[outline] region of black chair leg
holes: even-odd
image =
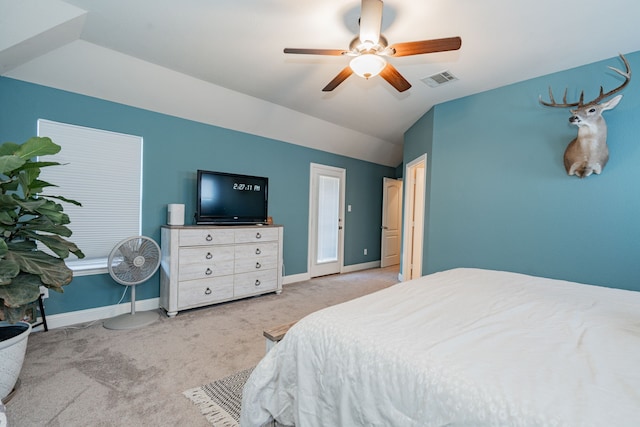
[[[43,294],[40,294],[38,301],[39,309],[42,320],[41,322],[32,325],[34,328],[38,326],[43,325],[44,331],[48,331],[48,327],[47,325],[46,318],[43,301]]]

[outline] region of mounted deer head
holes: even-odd
[[[567,108],[578,107],[570,111],[572,115],[569,119],[570,123],[578,126],[578,136],[568,144],[564,154],[564,164],[568,175],[575,175],[581,178],[587,177],[593,173],[600,174],[607,162],[609,157],[608,147],[606,142],[607,136],[607,127],[601,112],[612,109],[618,104],[623,95],[618,95],[606,102],[599,103],[620,91],[629,83],[631,76],[631,70],[628,62],[622,54],[620,56],[626,67],[626,72],[609,66],[609,68],[624,77],[625,81],[618,87],[605,94],[601,85],[599,96],[590,102],[584,103],[584,91],[581,92],[579,102],[567,103],[567,89],[564,91],[563,103],[557,103],[554,99],[551,87],[549,89],[550,102],[544,102],[540,96],[539,103],[551,107]]]

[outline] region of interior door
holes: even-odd
[[[388,178],[384,178],[383,183],[383,200],[381,246],[381,267],[396,265],[400,263],[401,235],[402,186],[402,181]]]
[[[404,202],[404,219],[402,271],[402,280],[409,280],[422,276],[423,253],[424,225],[426,202],[425,196],[426,182],[426,174],[427,160],[425,154],[407,164],[405,171],[404,191],[405,195]]]
[[[309,228],[310,232],[309,241],[309,272],[311,277],[340,273],[343,267],[343,244],[344,228],[343,224],[344,212],[344,198],[346,173],[344,169],[312,163],[310,173],[310,221]]]

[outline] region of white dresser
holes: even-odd
[[[162,226],[161,233],[162,263],[161,268],[160,306],[166,310],[168,316],[174,317],[179,311],[271,292],[281,293],[282,289],[283,237],[283,227],[275,225],[271,226]]]

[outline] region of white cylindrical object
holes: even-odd
[[[168,204],[167,221],[168,225],[184,225],[184,218],[185,204]]]

